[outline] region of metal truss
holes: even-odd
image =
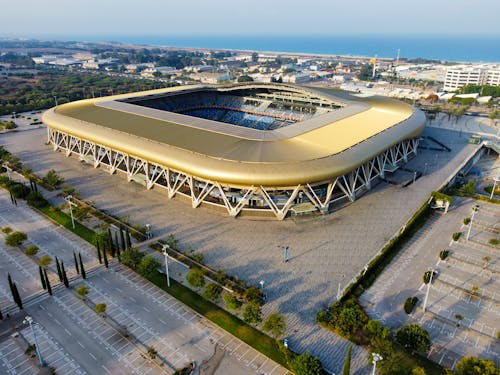
[[[190,175],[134,156],[48,127],[48,142],[52,144],[55,151],[62,149],[67,157],[77,153],[80,160],[92,164],[94,168],[106,167],[111,175],[119,171],[126,174],[127,180],[142,184],[148,189],[156,187],[165,189],[169,198],[179,195],[189,198],[194,209],[202,204],[224,207],[230,216],[235,217],[242,213],[256,214],[265,211],[270,216],[282,221],[298,204],[310,206],[311,210],[326,213],[334,209],[338,201],[354,201],[360,194],[371,189],[373,180],[385,177],[386,172],[393,171],[417,154],[418,139],[405,140],[393,146],[346,174],[327,181],[284,187],[244,186],[230,186]]]

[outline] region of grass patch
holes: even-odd
[[[71,217],[63,212],[55,209],[51,206],[39,208],[35,209],[64,227],[70,231],[74,233],[86,241],[95,246],[95,232],[92,230],[76,221],[75,222],[75,227],[73,230],[72,224]]]
[[[151,277],[147,279],[171,295],[225,330],[283,366],[288,368],[287,360],[284,354],[280,351],[276,341],[270,337],[256,329],[248,325],[237,317],[232,315],[211,302],[203,299],[196,293],[172,279],[170,281],[170,288],[167,287],[165,276],[159,273],[156,273]]]

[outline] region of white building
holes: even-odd
[[[454,91],[468,84],[483,85],[500,86],[500,67],[495,65],[478,65],[476,66],[460,66],[447,69],[444,86],[444,91]]]

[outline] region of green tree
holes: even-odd
[[[203,297],[209,300],[213,301],[217,300],[220,295],[222,292],[222,287],[219,285],[215,283],[209,283],[206,287],[204,292],[203,293]]]
[[[155,359],[157,357],[158,353],[156,349],[152,346],[150,346],[147,351],[148,355],[151,359]]]
[[[285,334],[286,330],[286,324],[284,316],[281,314],[277,312],[270,314],[263,324],[263,330],[270,333],[276,339],[280,338]]]
[[[27,234],[23,232],[15,231],[8,235],[5,240],[5,244],[13,247],[22,245],[22,244],[26,239],[27,241]]]
[[[190,270],[186,276],[186,278],[189,284],[190,285],[195,288],[201,288],[205,283],[205,278],[204,273],[201,269],[194,267],[190,269]]]
[[[421,367],[417,367],[412,369],[411,375],[426,375],[425,369]]]
[[[77,296],[78,295],[83,298],[85,298],[89,291],[88,292],[88,287],[84,285],[83,285],[76,289]]]
[[[458,375],[499,375],[500,371],[499,369],[492,360],[484,359],[480,359],[470,356],[472,357],[463,357],[457,364],[455,368]]]
[[[342,371],[342,375],[350,375],[350,370],[352,351],[352,345],[350,345],[345,359]]]
[[[158,269],[161,265],[154,257],[150,255],[146,255],[140,262],[138,266],[137,267],[137,272],[144,277],[149,278],[156,274],[156,273]]]
[[[36,255],[39,249],[38,246],[34,245],[29,245],[25,250],[25,254],[29,256],[31,256]]]
[[[144,253],[135,248],[126,248],[121,254],[121,262],[125,265],[133,269],[136,269],[139,264],[144,256]]]
[[[408,349],[412,351],[421,352],[429,352],[431,345],[430,334],[417,324],[409,324],[399,329],[396,333],[396,340],[403,346]]]
[[[290,361],[290,366],[293,372],[297,375],[321,375],[325,373],[322,367],[321,363],[319,359],[313,356],[308,353],[304,353],[294,358]]]
[[[42,267],[42,268],[46,268],[47,266],[51,264],[52,260],[52,258],[48,255],[44,254],[46,255],[43,255],[39,258],[38,265]]]
[[[241,307],[242,303],[237,297],[232,294],[228,293],[227,293],[223,295],[223,299],[227,308],[231,310],[237,310]]]
[[[107,307],[106,303],[98,303],[97,305],[96,303],[95,309],[96,313],[100,315],[104,315],[106,313],[106,309]]]
[[[39,191],[32,191],[26,196],[26,200],[29,205],[36,208],[42,208],[48,206],[48,202]]]
[[[252,77],[247,75],[242,75],[238,77],[237,82],[252,82],[254,81]]]
[[[261,322],[262,320],[261,308],[259,304],[255,302],[249,302],[246,306],[243,312],[243,320],[248,323],[251,323],[256,324]]]
[[[47,173],[42,179],[43,182],[48,185],[54,188],[58,188],[64,181],[64,178],[60,177],[53,168],[47,172]]]

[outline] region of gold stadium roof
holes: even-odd
[[[171,88],[85,100],[64,104],[46,111],[43,116],[43,122],[49,127],[146,160],[211,181],[216,181],[233,186],[257,186],[280,187],[324,181],[347,173],[392,146],[406,139],[419,137],[423,130],[425,121],[423,113],[401,102],[385,98],[356,99],[352,98],[341,99],[328,92],[287,85],[249,83],[224,87],[188,86]],[[206,90],[230,91],[253,88],[271,88],[339,104],[342,108],[275,130],[258,130],[135,105],[130,102],[139,97],[149,98]]]

